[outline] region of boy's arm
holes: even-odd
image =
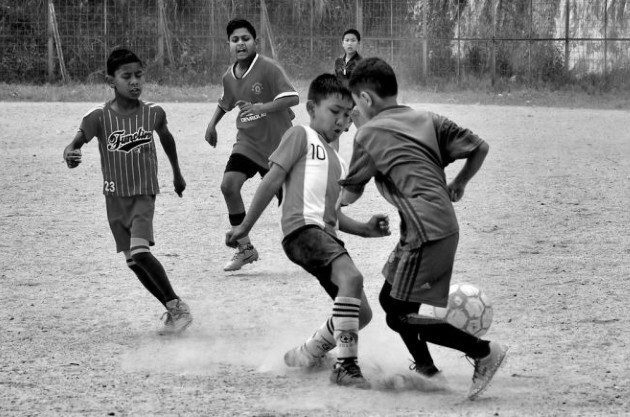
[[[216,147],[217,142],[218,138],[216,130],[216,126],[226,113],[224,109],[219,106],[218,105],[208,125],[205,135],[205,139],[212,147]]]
[[[278,98],[270,102],[262,103],[251,103],[240,100],[235,103],[239,107],[241,114],[245,116],[266,113],[278,112],[286,110],[298,104],[299,104],[299,96],[294,95]]]
[[[387,216],[383,214],[376,214],[366,223],[359,222],[345,215],[340,208],[337,212],[339,224],[339,230],[343,232],[363,237],[380,237],[387,236],[391,234],[389,227],[389,221]]]
[[[365,186],[377,173],[377,168],[372,158],[362,145],[360,145],[357,138],[355,138],[350,166],[348,174],[345,179],[339,181],[339,184],[343,187],[341,199],[341,205],[344,206],[352,204],[358,200],[362,196]]]
[[[481,167],[489,151],[489,145],[485,142],[483,142],[469,154],[463,167],[452,181],[448,185],[448,190],[450,195],[451,201],[456,202],[460,200],[463,196],[465,188],[469,181],[471,180]]]
[[[82,162],[81,157],[81,148],[87,141],[84,134],[82,130],[79,130],[76,134],[72,141],[64,148],[63,155],[64,160],[69,168],[75,168]]]
[[[172,167],[174,180],[173,178],[174,189],[180,198],[182,194],[186,187],[186,183],[181,172],[179,165],[175,141],[173,136],[168,128],[167,124],[163,121],[154,128],[160,137],[160,141]]]
[[[286,178],[287,172],[277,164],[273,164],[269,172],[265,175],[256,191],[249,208],[243,221],[231,231],[226,233],[226,245],[232,247],[237,247],[237,240],[248,235],[249,232],[282,186]]]

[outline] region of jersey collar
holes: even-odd
[[[260,54],[256,54],[255,57],[247,70],[240,79],[244,79],[251,71],[255,65],[258,59],[259,55]],[[231,72],[233,77],[238,80],[240,78],[237,78],[235,72],[235,68],[237,64],[237,62],[236,62],[232,65]]]

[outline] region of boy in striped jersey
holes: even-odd
[[[257,42],[255,28],[245,19],[234,19],[229,22],[226,29],[230,51],[237,61],[223,75],[223,93],[206,131],[205,139],[212,147],[216,147],[218,138],[216,126],[226,113],[239,106],[239,113],[236,124],[238,131],[235,143],[225,169],[221,185],[221,190],[227,206],[230,225],[234,227],[240,224],[245,216],[245,208],[241,193],[242,185],[258,173],[263,177],[268,171],[268,157],[276,148],[282,135],[291,127],[291,120],[294,115],[290,108],[299,103],[299,97],[281,67],[271,59],[257,54],[256,48]],[[245,265],[257,261],[259,256],[248,235],[239,238],[238,250],[233,257],[224,267],[224,271],[233,271],[241,269]]]
[[[81,147],[97,136],[101,160],[101,165],[104,181],[103,192],[105,196],[107,214],[118,252],[123,252],[128,266],[148,291],[166,307],[165,322],[160,334],[178,333],[190,325],[192,320],[189,308],[176,294],[162,265],[150,252],[150,246],[154,245],[153,230],[153,219],[156,196],[159,192],[156,149],[153,132],[157,132],[173,170],[175,191],[181,198],[186,185],[180,170],[174,138],[168,128],[165,112],[160,106],[140,100],[144,81],[144,71],[142,62],[132,51],[118,48],[111,53],[107,62],[107,80],[114,92],[114,99],[88,112],[83,118],[79,130],[72,141],[64,150],[63,156],[69,168],[76,168],[81,162]]]
[[[317,77],[309,87],[307,109],[311,119],[310,126],[295,126],[284,134],[278,147],[270,157],[270,168],[257,190],[243,222],[226,235],[226,245],[235,246],[240,238],[248,233],[276,193],[282,188],[283,192],[281,227],[284,236],[282,246],[288,258],[316,277],[334,302],[332,315],[304,344],[287,352],[284,359],[288,366],[312,367],[319,364],[327,352],[337,346],[339,354],[330,380],[340,385],[364,388],[370,387],[357,364],[359,330],[369,323],[372,313],[363,290],[363,278],[336,233],[336,229],[363,237],[379,237],[389,235],[389,225],[386,215],[375,215],[366,223],[361,223],[346,216],[339,210],[340,187],[337,181],[345,176],[344,163],[331,144],[338,139],[348,122],[353,105],[350,93],[333,74],[324,74]]]
[[[439,371],[434,364],[427,346],[429,342],[461,351],[474,360],[475,368],[468,398],[472,401],[481,394],[504,361],[508,347],[495,342],[484,341],[442,321],[429,320],[417,314],[422,303],[442,307],[447,305],[450,282],[459,233],[459,229],[452,202],[462,199],[466,185],[481,167],[489,149],[487,143],[467,129],[462,128],[444,117],[425,111],[417,111],[397,103],[398,84],[393,69],[381,58],[366,58],[356,65],[349,82],[349,88],[360,112],[368,121],[357,132],[348,175],[341,183],[343,187],[342,204],[351,204],[360,197],[366,184],[373,178],[379,191],[387,201],[396,207],[401,217],[401,238],[382,271],[386,279],[379,300],[386,314],[387,325],[400,335],[413,358],[415,371],[427,377],[435,376]],[[450,184],[446,182],[445,167],[457,159],[467,160]]]

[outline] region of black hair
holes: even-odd
[[[107,74],[113,77],[116,71],[123,65],[131,63],[139,63],[142,68],[143,64],[138,56],[130,50],[121,48],[122,49],[117,49],[111,52],[108,58],[107,63]]]
[[[397,95],[398,91],[398,86],[396,76],[392,67],[387,62],[380,58],[374,57],[361,59],[353,70],[348,83],[348,87],[352,93],[358,95],[361,89],[369,89],[373,91],[380,97],[391,97]]]
[[[361,40],[361,36],[358,30],[351,28],[352,29],[348,29],[343,33],[342,37],[342,41],[348,33],[356,36],[358,42],[362,41]]]
[[[352,102],[352,96],[350,92],[347,88],[334,74],[325,73],[316,77],[310,84],[308,92],[307,99],[317,104],[318,104],[323,100],[332,95],[339,95],[343,98],[347,98]]]
[[[256,31],[252,24],[248,21],[244,19],[240,19],[236,18],[238,19],[233,19],[229,21],[226,28],[227,35],[228,39],[236,29],[243,28],[250,32],[250,33],[255,40],[257,36]]]

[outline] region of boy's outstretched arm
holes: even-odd
[[[253,115],[257,114],[277,112],[286,110],[298,104],[300,99],[297,95],[282,97],[266,103],[252,103],[241,100],[237,101],[236,104],[239,108],[242,115]]]
[[[63,155],[64,160],[69,168],[75,168],[82,162],[81,157],[81,147],[87,142],[84,135],[83,131],[79,130],[71,142],[64,148]]]
[[[451,201],[455,202],[459,201],[463,197],[465,188],[468,183],[480,169],[489,151],[489,146],[486,142],[482,142],[476,149],[469,154],[463,167],[453,180],[448,185],[448,189]]]
[[[175,191],[180,198],[182,194],[186,187],[186,183],[181,172],[179,164],[175,141],[173,136],[165,123],[161,123],[154,128],[160,137],[160,141],[172,167],[173,173],[173,182]]]
[[[218,105],[208,125],[205,135],[205,139],[212,147],[216,147],[217,142],[218,138],[216,130],[216,126],[226,113],[226,112]]]
[[[343,232],[363,237],[378,237],[389,236],[391,233],[389,226],[389,220],[387,216],[383,214],[375,214],[368,222],[364,223],[355,220],[345,215],[340,208],[337,212],[339,224],[339,230]]]
[[[238,244],[237,240],[247,236],[252,228],[281,187],[285,180],[287,175],[286,171],[277,164],[273,164],[269,172],[265,175],[256,191],[246,215],[242,223],[226,233],[226,245],[230,247],[236,247]]]

